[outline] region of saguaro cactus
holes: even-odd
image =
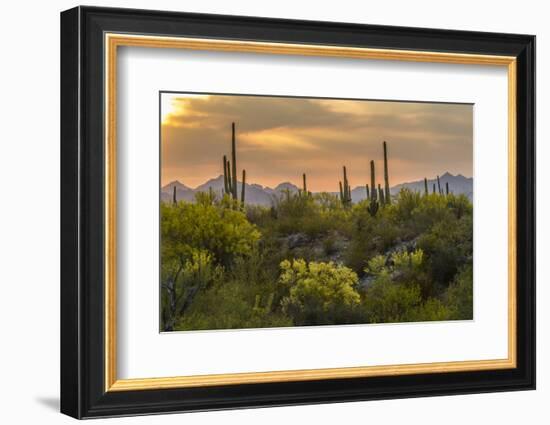
[[[176,188],[176,185],[174,185],[173,188],[173,204],[177,204]]]
[[[343,166],[343,185],[341,181],[340,183],[339,181],[340,192],[340,199],[342,203],[345,207],[349,207],[350,206],[352,201],[351,196],[351,189],[348,180],[347,175],[347,171],[346,166]]]
[[[372,159],[370,163],[371,173],[371,187],[372,191],[371,198],[375,200],[377,199],[376,187],[375,182],[375,164],[373,160]]]
[[[436,192],[436,186],[434,182],[433,184],[433,194],[437,193]]]
[[[438,192],[441,196],[442,192],[440,181],[440,178],[438,174],[437,177],[437,182]]]
[[[241,192],[241,203],[244,204],[245,200],[245,195],[246,177],[246,172],[244,168],[242,171],[242,175]]]
[[[366,199],[369,199],[370,197],[369,188],[369,184],[367,184],[365,185],[366,189]]]
[[[449,195],[449,183],[447,182],[445,183],[446,187],[446,195]]]
[[[232,194],[231,182],[230,171],[230,167],[225,154],[223,157],[223,165],[224,187],[224,193],[231,196]]]
[[[382,189],[380,184],[378,184],[378,191],[379,193],[380,203],[383,207],[386,203],[386,200],[384,190]]]
[[[386,141],[383,142],[384,164],[384,180],[385,188],[384,186],[385,196],[385,202],[383,203],[390,204],[391,202],[391,198],[389,180],[388,164],[387,155],[387,145]]]
[[[237,199],[237,172],[236,155],[236,151],[235,128],[235,124],[233,121],[232,126],[232,181],[233,199]]]
[[[228,196],[229,194],[233,200],[238,200],[237,183],[236,145],[235,128],[235,124],[233,121],[232,126],[231,155],[231,161],[227,160],[226,154],[223,157],[224,183],[224,191]],[[243,179],[241,193],[241,200],[244,204],[245,182],[245,171],[243,168]]]
[[[424,181],[425,195],[427,196],[429,194],[428,189],[428,184],[427,179],[425,176]]]
[[[370,201],[367,210],[373,218],[377,213],[379,208],[379,204],[377,200],[377,192],[375,184],[375,165],[372,159],[370,163],[371,173],[371,186]]]

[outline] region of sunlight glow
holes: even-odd
[[[177,93],[162,93],[161,98],[161,122],[163,125],[168,123],[170,121],[170,117],[174,115],[183,115],[185,112],[185,104],[187,99],[194,98],[202,98],[206,100],[211,96],[207,95],[197,94]]]

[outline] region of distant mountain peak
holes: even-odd
[[[182,183],[178,180],[175,180],[171,182],[162,187],[162,190],[173,190],[172,188],[175,186],[177,190],[191,190],[191,188]]]
[[[276,186],[274,190],[277,191],[286,190],[284,189],[294,190],[298,190],[298,187],[295,185],[289,182],[282,182]]]

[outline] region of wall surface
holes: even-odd
[[[0,127],[0,191],[2,202],[0,210],[0,323],[2,338],[0,342],[0,421],[7,424],[30,423],[69,423],[73,420],[58,413],[59,349],[59,42],[59,12],[78,4],[70,1],[54,0],[47,2],[10,2],[3,5],[0,21],[1,40],[0,103],[2,120]],[[538,114],[538,218],[550,217],[550,201],[544,195],[550,180],[550,167],[545,167],[544,160],[549,158],[550,145],[546,142],[550,135],[549,115],[550,31],[545,3],[538,1],[464,1],[459,2],[415,1],[362,2],[350,0],[331,1],[281,0],[266,2],[249,0],[127,1],[96,1],[96,5],[289,18],[487,31],[537,34]],[[346,422],[441,424],[489,423],[510,424],[522,422],[536,424],[549,423],[550,377],[550,309],[545,306],[550,297],[547,284],[550,274],[549,220],[540,219],[538,226],[538,391],[295,407],[114,419],[108,423],[141,424],[145,423],[230,424],[271,424],[308,422],[319,424]]]

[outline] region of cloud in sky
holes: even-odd
[[[161,163],[162,185],[176,179],[193,188],[222,173],[222,157],[231,153],[231,123],[236,122],[238,169],[246,168],[248,182],[272,187],[287,180],[299,185],[302,173],[308,174],[308,185],[312,191],[337,191],[343,165],[347,166],[352,188],[370,181],[370,160],[375,160],[378,172],[377,181],[382,179],[382,142],[387,140],[391,185],[437,175],[447,171],[471,176],[473,164],[473,105],[278,97],[222,95],[192,95],[163,92],[161,104],[162,127],[161,136]]]

